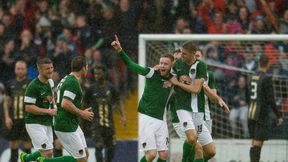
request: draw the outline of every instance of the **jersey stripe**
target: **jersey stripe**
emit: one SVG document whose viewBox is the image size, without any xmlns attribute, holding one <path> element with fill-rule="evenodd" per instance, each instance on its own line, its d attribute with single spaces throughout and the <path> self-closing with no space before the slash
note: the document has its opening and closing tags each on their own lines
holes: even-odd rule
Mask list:
<svg viewBox="0 0 288 162">
<path fill-rule="evenodd" d="M 64 93 L 63 97 L 64 96 L 68 97 L 73 100 L 74 100 L 76 96 L 76 94 L 74 94 L 74 93 L 67 90 L 65 90 Z"/>
<path fill-rule="evenodd" d="M 191 104 L 192 112 L 199 112 L 198 103 L 198 94 L 191 93 Z M 197 70 L 197 66 L 199 62 L 198 60 L 197 62 L 192 65 L 189 70 L 189 75 L 192 80 L 193 84 L 194 84 L 195 79 L 197 71 L 195 70 Z M 192 68 L 193 69 L 195 69 L 194 73 L 191 73 Z"/>
<path fill-rule="evenodd" d="M 144 76 L 147 78 L 151 78 L 153 76 L 154 72 L 155 72 L 153 68 L 148 68 L 150 69 L 149 73 Z"/>
<path fill-rule="evenodd" d="M 25 104 L 26 103 L 30 103 L 35 104 L 36 102 L 36 98 L 32 98 L 32 97 L 25 96 L 24 99 Z"/>
</svg>

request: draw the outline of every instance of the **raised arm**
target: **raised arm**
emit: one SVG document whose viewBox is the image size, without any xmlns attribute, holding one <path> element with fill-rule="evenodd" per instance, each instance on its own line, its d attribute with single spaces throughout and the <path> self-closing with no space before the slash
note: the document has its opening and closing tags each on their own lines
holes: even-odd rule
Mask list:
<svg viewBox="0 0 288 162">
<path fill-rule="evenodd" d="M 129 68 L 136 72 L 137 73 L 144 76 L 148 74 L 150 71 L 150 69 L 146 67 L 143 67 L 134 62 L 124 51 L 121 46 L 121 44 L 116 34 L 115 37 L 115 42 L 114 40 L 111 44 L 112 46 L 119 55 L 124 62 L 128 67 Z"/>
</svg>

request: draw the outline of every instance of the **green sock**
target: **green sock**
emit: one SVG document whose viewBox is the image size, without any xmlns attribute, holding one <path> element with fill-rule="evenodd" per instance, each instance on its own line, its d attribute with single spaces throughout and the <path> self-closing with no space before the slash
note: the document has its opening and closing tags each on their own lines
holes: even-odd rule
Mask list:
<svg viewBox="0 0 288 162">
<path fill-rule="evenodd" d="M 50 158 L 46 158 L 42 161 L 45 162 L 77 162 L 76 159 L 75 159 L 71 156 L 60 156 L 62 157 Z"/>
<path fill-rule="evenodd" d="M 166 162 L 166 160 L 163 160 L 159 158 L 158 157 L 157 162 Z"/>
<path fill-rule="evenodd" d="M 140 162 L 147 162 L 145 154 L 141 159 Z"/>
<path fill-rule="evenodd" d="M 31 161 L 36 161 L 39 156 L 40 158 L 41 154 L 39 151 L 37 151 L 26 155 L 24 159 L 24 160 L 28 162 Z"/>
<path fill-rule="evenodd" d="M 204 159 L 196 159 L 192 162 L 204 162 Z"/>
<path fill-rule="evenodd" d="M 193 162 L 195 155 L 195 148 L 186 141 L 183 143 L 183 151 L 182 162 Z"/>
</svg>

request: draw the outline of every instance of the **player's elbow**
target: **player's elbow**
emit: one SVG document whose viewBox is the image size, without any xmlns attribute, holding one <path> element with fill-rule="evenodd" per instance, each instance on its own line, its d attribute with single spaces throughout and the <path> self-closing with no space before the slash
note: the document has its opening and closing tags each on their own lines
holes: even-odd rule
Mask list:
<svg viewBox="0 0 288 162">
<path fill-rule="evenodd" d="M 68 101 L 65 99 L 63 99 L 61 103 L 61 107 L 64 109 L 67 107 L 69 107 L 69 101 Z"/>
<path fill-rule="evenodd" d="M 29 113 L 33 112 L 32 111 L 32 106 L 30 105 L 26 105 L 25 107 L 25 111 Z"/>
</svg>

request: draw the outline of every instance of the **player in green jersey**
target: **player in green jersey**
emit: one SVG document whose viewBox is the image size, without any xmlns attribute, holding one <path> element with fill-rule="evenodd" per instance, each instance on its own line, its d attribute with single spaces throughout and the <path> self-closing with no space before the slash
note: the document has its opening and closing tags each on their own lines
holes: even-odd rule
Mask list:
<svg viewBox="0 0 288 162">
<path fill-rule="evenodd" d="M 191 42 L 187 42 L 182 46 L 181 51 L 181 58 L 176 61 L 173 66 L 173 72 L 176 76 L 169 80 L 175 85 L 175 89 L 176 107 L 177 116 L 178 116 L 181 124 L 184 128 L 187 140 L 191 148 L 195 149 L 195 162 L 203 162 L 203 150 L 201 144 L 197 142 L 198 136 L 202 131 L 208 132 L 207 128 L 203 124 L 204 113 L 205 101 L 204 90 L 202 87 L 206 77 L 207 72 L 207 68 L 205 63 L 195 58 L 195 54 L 197 50 L 197 48 L 195 44 Z M 208 138 L 206 142 L 210 143 L 212 140 L 212 138 Z"/>
<path fill-rule="evenodd" d="M 88 65 L 84 57 L 79 56 L 72 58 L 71 67 L 71 73 L 63 78 L 60 82 L 57 87 L 57 106 L 59 110 L 55 119 L 54 129 L 56 134 L 64 148 L 72 156 L 64 156 L 53 158 L 45 158 L 41 157 L 36 160 L 39 162 L 63 162 L 61 161 L 70 162 L 86 162 L 88 158 L 88 151 L 86 141 L 83 132 L 79 126 L 78 117 L 82 118 L 89 121 L 92 121 L 94 115 L 90 108 L 82 110 L 81 106 L 82 106 L 83 93 L 80 85 L 80 81 L 83 80 L 87 72 Z"/>
<path fill-rule="evenodd" d="M 172 66 L 173 59 L 173 55 L 165 55 L 161 56 L 159 63 L 160 71 L 156 71 L 152 68 L 146 67 L 142 67 L 132 61 L 122 49 L 119 41 L 116 35 L 115 40 L 111 44 L 116 51 L 127 66 L 137 73 L 146 77 L 146 82 L 144 92 L 139 103 L 138 109 L 139 115 L 139 126 L 138 130 L 139 138 L 139 149 L 145 152 L 145 156 L 142 157 L 141 162 L 152 162 L 155 158 L 158 152 L 159 157 L 156 162 L 165 162 L 168 158 L 168 143 L 169 145 L 168 131 L 165 114 L 165 109 L 171 89 L 172 85 L 169 81 L 171 77 L 170 71 Z"/>
<path fill-rule="evenodd" d="M 51 60 L 47 58 L 37 59 L 37 68 L 39 72 L 38 77 L 31 82 L 28 86 L 25 92 L 24 100 L 26 113 L 25 116 L 25 126 L 28 133 L 31 139 L 33 146 L 37 151 L 31 154 L 21 153 L 20 158 L 21 162 L 25 162 L 34 161 L 40 156 L 47 157 L 52 157 L 53 143 L 52 118 L 57 112 L 57 108 L 53 108 L 53 98 L 51 86 L 49 81 L 52 75 L 53 71 L 53 65 Z"/>
</svg>

